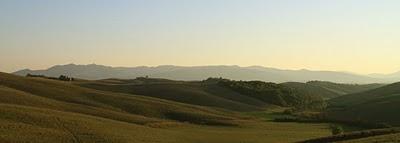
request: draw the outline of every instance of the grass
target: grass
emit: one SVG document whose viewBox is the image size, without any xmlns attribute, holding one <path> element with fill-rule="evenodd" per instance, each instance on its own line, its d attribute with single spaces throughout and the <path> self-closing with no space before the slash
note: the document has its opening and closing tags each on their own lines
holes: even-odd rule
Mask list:
<svg viewBox="0 0 400 143">
<path fill-rule="evenodd" d="M 235 127 L 215 127 L 211 126 L 195 127 L 184 127 L 176 130 L 180 132 L 184 132 L 184 136 L 183 134 L 182 137 L 185 142 L 194 142 L 203 143 L 201 142 L 216 143 L 226 142 L 233 143 L 263 143 L 267 142 L 276 143 L 292 142 L 299 141 L 305 138 L 310 138 L 324 136 L 331 134 L 327 128 L 328 124 L 311 124 L 289 123 L 260 122 L 252 122 L 244 124 L 241 128 Z"/>
<path fill-rule="evenodd" d="M 128 122 L 143 124 L 154 121 L 163 120 L 173 120 L 191 122 L 201 124 L 233 124 L 233 120 L 237 117 L 235 113 L 186 104 L 160 99 L 129 94 L 117 93 L 94 90 L 80 87 L 69 83 L 45 79 L 29 78 L 20 77 L 2 74 L 0 82 L 2 86 L 0 94 L 2 99 L 0 103 L 13 104 L 37 107 L 86 114 Z M 17 92 L 19 96 L 14 96 Z"/>
<path fill-rule="evenodd" d="M 359 139 L 346 141 L 340 142 L 341 143 L 396 143 L 400 142 L 400 134 L 390 134 L 386 135 L 383 135 L 371 137 Z"/>
<path fill-rule="evenodd" d="M 358 141 L 367 142 L 372 142 L 380 140 L 380 142 L 386 141 L 384 142 L 392 141 L 396 140 L 398 134 L 400 133 L 400 129 L 396 128 L 390 128 L 386 129 L 378 129 L 359 131 L 342 134 L 335 135 L 326 137 L 302 141 L 299 143 L 316 143 L 335 142 L 360 142 Z M 384 139 L 383 136 L 389 138 Z"/>
<path fill-rule="evenodd" d="M 379 123 L 385 123 L 397 126 L 400 125 L 400 117 L 398 113 L 400 107 L 398 106 L 400 103 L 400 86 L 399 82 L 394 84 L 388 85 L 383 87 L 368 91 L 354 94 L 351 94 L 333 99 L 330 102 L 330 107 L 328 113 L 328 117 L 340 120 L 355 120 L 372 122 Z"/>
<path fill-rule="evenodd" d="M 147 140 L 151 142 L 156 142 L 163 139 L 167 142 L 173 142 L 173 139 L 166 137 L 163 130 L 156 129 L 144 126 L 107 119 L 99 117 L 73 113 L 50 110 L 23 106 L 8 105 L 0 104 L 0 114 L 1 112 L 0 121 L 0 141 L 3 142 L 78 142 L 140 142 L 144 140 Z"/>
<path fill-rule="evenodd" d="M 270 107 L 263 111 L 259 111 L 249 112 L 243 113 L 245 114 L 249 116 L 250 116 L 254 117 L 263 121 L 271 122 L 278 118 L 292 117 L 294 116 L 283 113 L 287 108 L 286 108 L 275 106 L 271 107 Z"/>
<path fill-rule="evenodd" d="M 342 95 L 335 92 L 334 92 L 326 88 L 319 86 L 307 83 L 293 82 L 287 82 L 281 84 L 289 87 L 294 88 L 297 90 L 299 90 L 306 93 L 317 96 L 320 96 L 325 99 L 328 99 L 340 96 Z"/>
<path fill-rule="evenodd" d="M 249 116 L 255 117 L 257 119 L 265 122 L 269 122 L 288 123 L 318 123 L 329 124 L 329 126 L 334 125 L 335 125 L 339 126 L 343 128 L 344 132 L 349 133 L 347 132 L 352 132 L 356 131 L 365 130 L 369 128 L 365 128 L 357 126 L 352 126 L 348 124 L 346 124 L 335 122 L 331 122 L 323 121 L 319 122 L 317 121 L 309 122 L 295 121 L 297 120 L 292 121 L 288 121 L 282 122 L 276 121 L 276 119 L 293 119 L 302 118 L 302 115 L 295 115 L 301 113 L 289 114 L 284 111 L 288 108 L 276 107 L 274 108 L 270 108 L 265 111 L 261 111 L 249 112 L 243 113 Z"/>
<path fill-rule="evenodd" d="M 260 122 L 255 121 L 243 123 L 241 127 L 201 126 L 199 125 L 185 124 L 163 128 L 155 128 L 91 116 L 73 113 L 63 112 L 23 106 L 5 105 L 0 105 L 0 142 L 24 142 L 28 141 L 39 142 L 147 142 L 172 142 L 178 143 L 197 142 L 219 143 L 222 142 L 238 143 L 247 142 L 255 143 L 270 142 L 292 142 L 300 140 L 328 135 L 327 125 L 323 124 L 308 124 L 286 123 Z"/>
<path fill-rule="evenodd" d="M 328 123 L 278 123 L 270 120 L 283 116 L 280 112 L 285 109 L 277 106 L 267 104 L 223 88 L 191 82 L 183 84 L 177 81 L 161 80 L 144 81 L 111 79 L 99 81 L 88 81 L 80 80 L 72 82 L 66 82 L 46 79 L 21 77 L 0 73 L 0 142 L 100 142 L 171 143 L 219 143 L 223 142 L 238 143 L 256 143 L 273 142 L 280 143 L 301 141 L 331 135 Z M 97 87 L 88 87 L 87 85 L 100 85 Z M 139 92 L 146 94 L 140 96 Z"/>
<path fill-rule="evenodd" d="M 121 93 L 140 95 L 174 101 L 189 104 L 212 107 L 222 108 L 230 110 L 239 111 L 247 111 L 256 110 L 260 107 L 257 106 L 263 106 L 267 104 L 249 97 L 248 97 L 226 89 L 210 85 L 204 85 L 199 82 L 179 82 L 160 80 L 143 80 L 141 79 L 132 81 L 124 80 L 120 80 L 120 84 L 111 83 L 100 81 L 81 82 L 77 85 L 98 90 L 109 91 Z M 136 84 L 141 83 L 143 84 Z"/>
<path fill-rule="evenodd" d="M 374 89 L 384 86 L 383 84 L 345 84 L 335 83 L 324 81 L 309 81 L 311 82 L 307 82 L 307 84 L 320 87 L 337 94 L 336 98 L 337 97 L 343 95 L 357 93 Z"/>
</svg>

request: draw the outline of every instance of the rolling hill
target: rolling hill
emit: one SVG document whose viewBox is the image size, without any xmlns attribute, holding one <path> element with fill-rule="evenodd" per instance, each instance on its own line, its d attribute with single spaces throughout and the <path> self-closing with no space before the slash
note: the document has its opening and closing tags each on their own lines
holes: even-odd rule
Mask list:
<svg viewBox="0 0 400 143">
<path fill-rule="evenodd" d="M 108 82 L 109 80 L 92 81 L 84 82 L 79 82 L 77 85 L 98 90 L 109 91 L 120 93 L 132 94 L 141 95 L 184 103 L 203 106 L 214 107 L 222 108 L 235 111 L 248 111 L 261 110 L 261 108 L 268 105 L 267 103 L 242 95 L 230 90 L 222 88 L 221 87 L 209 84 L 203 84 L 200 82 L 182 82 L 158 79 L 137 78 L 139 79 L 131 80 L 114 79 L 112 83 Z M 220 94 L 213 94 L 218 93 Z"/>
<path fill-rule="evenodd" d="M 308 83 L 292 82 L 286 82 L 281 84 L 295 89 L 311 95 L 318 96 L 319 96 L 325 99 L 328 99 L 340 96 L 342 95 L 337 93 L 322 87 L 314 85 Z"/>
<path fill-rule="evenodd" d="M 397 81 L 400 81 L 400 71 L 396 72 L 388 74 L 373 74 L 367 75 L 370 77 L 384 79 L 388 80 L 389 79 Z"/>
<path fill-rule="evenodd" d="M 281 84 L 295 89 L 301 91 L 310 95 L 320 96 L 324 98 L 325 99 L 329 99 L 337 97 L 344 95 L 349 94 L 366 91 L 384 86 L 384 84 L 343 84 L 324 81 L 310 81 L 306 83 L 295 82 L 291 82 L 283 83 Z"/>
<path fill-rule="evenodd" d="M 242 112 L 238 112 L 233 110 L 251 111 L 258 112 L 268 104 L 248 96 L 214 84 L 199 82 L 185 82 L 160 79 L 145 79 L 127 80 L 111 79 L 95 81 L 82 80 L 68 81 L 63 81 L 38 77 L 22 77 L 4 73 L 0 73 L 0 142 L 127 142 L 150 143 L 161 142 L 165 143 L 194 142 L 208 142 L 212 143 L 227 142 L 252 142 L 257 143 L 266 142 L 290 142 L 319 137 L 328 135 L 327 124 L 319 123 L 309 124 L 265 122 Z M 131 91 L 124 86 L 131 86 L 143 85 Z M 217 105 L 211 100 L 217 100 L 222 105 Z M 192 97 L 199 99 L 189 101 Z M 167 92 L 175 92 L 179 94 L 172 94 Z M 88 85 L 102 88 L 89 87 Z M 275 105 L 274 108 L 281 108 Z M 159 96 L 155 91 L 159 92 Z"/>
<path fill-rule="evenodd" d="M 197 81 L 206 79 L 210 77 L 221 77 L 236 80 L 258 80 L 270 82 L 275 82 L 279 83 L 284 82 L 306 82 L 312 80 L 329 81 L 343 83 L 366 83 L 389 82 L 393 82 L 390 80 L 383 80 L 375 78 L 343 72 L 323 71 L 297 70 L 285 70 L 256 66 L 245 67 L 233 66 L 201 66 L 187 67 L 177 66 L 137 67 L 112 67 L 92 64 L 90 65 L 81 65 L 69 64 L 67 65 L 57 65 L 45 70 L 31 70 L 27 69 L 14 72 L 14 74 L 24 76 L 28 74 L 43 75 L 55 77 L 61 75 L 66 75 L 78 78 L 95 80 L 112 78 L 127 79 L 132 79 L 138 77 L 149 76 L 153 78 L 162 78 L 176 80 L 197 80 Z"/>
<path fill-rule="evenodd" d="M 400 83 L 396 83 L 388 85 L 382 87 L 371 90 L 358 93 L 351 94 L 343 96 L 330 100 L 330 107 L 328 113 L 328 117 L 341 120 L 349 120 L 375 122 L 382 123 L 386 123 L 394 125 L 400 125 L 400 117 L 398 113 L 400 109 Z"/>
<path fill-rule="evenodd" d="M 120 121 L 142 124 L 147 124 L 145 122 L 162 119 L 167 119 L 179 121 L 184 121 L 202 124 L 209 124 L 218 123 L 220 119 L 228 121 L 234 118 L 233 114 L 228 117 L 223 112 L 198 106 L 195 106 L 143 96 L 129 94 L 116 93 L 94 90 L 80 87 L 67 82 L 63 82 L 39 78 L 27 78 L 9 75 L 2 73 L 0 82 L 1 88 L 1 103 L 8 104 L 14 104 L 24 106 L 31 106 L 39 108 L 49 108 L 53 110 L 60 110 L 66 112 L 77 112 L 83 114 L 88 114 L 94 116 L 99 116 L 105 118 L 109 118 Z M 205 121 L 209 119 L 210 122 Z"/>
<path fill-rule="evenodd" d="M 183 103 L 210 107 L 214 107 L 237 111 L 252 111 L 261 110 L 269 106 L 277 106 L 307 108 L 312 106 L 320 108 L 325 104 L 320 95 L 314 95 L 282 85 L 273 83 L 269 83 L 258 81 L 247 81 L 249 82 L 231 80 L 216 78 L 212 78 L 202 81 L 185 82 L 183 81 L 174 81 L 162 79 L 144 78 L 138 78 L 134 80 L 121 80 L 115 79 L 104 80 L 84 82 L 81 82 L 77 85 L 98 90 L 112 91 L 120 93 L 135 94 L 170 100 Z"/>
<path fill-rule="evenodd" d="M 329 135 L 329 124 L 321 123 L 281 123 L 260 119 L 259 115 L 270 117 L 276 116 L 274 110 L 282 111 L 288 108 L 311 109 L 311 107 L 323 108 L 325 104 L 321 93 L 339 94 L 316 84 L 304 83 L 284 83 L 280 84 L 258 81 L 240 81 L 217 78 L 212 78 L 202 81 L 180 81 L 156 78 L 141 77 L 134 79 L 117 79 L 91 80 L 76 79 L 72 81 L 63 81 L 56 78 L 36 77 L 23 77 L 0 72 L 0 142 L 24 142 L 29 141 L 54 142 L 216 142 L 289 142 L 305 140 Z M 390 91 L 397 92 L 395 84 L 371 90 L 377 92 Z M 356 90 L 359 88 L 348 88 L 350 93 L 352 89 Z M 340 88 L 334 90 L 347 91 Z M 360 92 L 364 94 L 369 92 Z M 351 100 L 346 101 L 356 102 Z"/>
<path fill-rule="evenodd" d="M 354 93 L 366 91 L 370 90 L 384 86 L 384 84 L 346 84 L 336 83 L 324 81 L 310 81 L 306 83 L 314 86 L 318 86 L 325 89 L 330 91 L 340 96 L 341 95 L 351 94 Z"/>
</svg>

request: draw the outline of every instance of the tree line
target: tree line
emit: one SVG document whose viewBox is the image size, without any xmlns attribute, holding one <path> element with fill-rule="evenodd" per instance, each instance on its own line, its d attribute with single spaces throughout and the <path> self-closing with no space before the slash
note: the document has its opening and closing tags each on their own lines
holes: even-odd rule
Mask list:
<svg viewBox="0 0 400 143">
<path fill-rule="evenodd" d="M 322 109 L 326 107 L 326 103 L 322 98 L 314 96 L 286 86 L 281 84 L 271 83 L 273 82 L 253 81 L 238 81 L 221 78 L 209 78 L 202 82 L 214 83 L 219 85 L 230 89 L 239 93 L 262 101 L 266 103 L 287 107 L 293 107 L 299 110 L 314 109 L 318 109 L 318 110 Z"/>
<path fill-rule="evenodd" d="M 44 75 L 36 75 L 28 73 L 26 76 L 27 77 L 36 77 L 50 79 L 54 80 L 67 81 L 73 81 L 76 80 L 72 77 L 67 76 L 63 75 L 61 75 L 58 77 L 48 77 Z"/>
</svg>

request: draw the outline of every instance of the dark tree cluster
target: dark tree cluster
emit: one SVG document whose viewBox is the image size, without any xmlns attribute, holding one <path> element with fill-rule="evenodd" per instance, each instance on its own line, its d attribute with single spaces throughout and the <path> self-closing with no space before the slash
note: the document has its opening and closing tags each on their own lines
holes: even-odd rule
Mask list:
<svg viewBox="0 0 400 143">
<path fill-rule="evenodd" d="M 209 78 L 203 82 L 211 83 L 215 83 L 222 86 L 230 89 L 239 93 L 255 98 L 264 102 L 281 106 L 292 107 L 303 110 L 304 109 L 316 108 L 320 109 L 325 107 L 325 103 L 322 98 L 318 98 L 307 94 L 289 87 L 279 84 L 269 82 L 257 81 L 238 81 L 220 78 Z"/>
<path fill-rule="evenodd" d="M 74 78 L 63 75 L 60 75 L 58 79 L 64 81 L 74 81 Z"/>
<path fill-rule="evenodd" d="M 29 73 L 25 76 L 28 77 L 39 77 L 46 78 L 46 76 L 42 75 L 34 75 Z"/>
<path fill-rule="evenodd" d="M 26 76 L 27 77 L 36 77 L 50 79 L 55 80 L 68 81 L 72 81 L 76 80 L 74 78 L 63 75 L 60 75 L 58 78 L 54 77 L 49 77 L 42 75 L 36 75 L 28 73 Z"/>
</svg>

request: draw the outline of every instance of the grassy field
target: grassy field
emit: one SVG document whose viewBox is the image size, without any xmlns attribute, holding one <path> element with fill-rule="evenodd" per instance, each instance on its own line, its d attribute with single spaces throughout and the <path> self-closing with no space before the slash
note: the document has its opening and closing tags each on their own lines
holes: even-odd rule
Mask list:
<svg viewBox="0 0 400 143">
<path fill-rule="evenodd" d="M 274 142 L 278 143 L 285 142 L 294 142 L 302 140 L 306 138 L 311 138 L 325 136 L 331 134 L 327 124 L 312 124 L 290 123 L 261 122 L 252 122 L 244 124 L 239 128 L 237 127 L 214 127 L 210 126 L 182 128 L 176 130 L 183 132 L 182 137 L 188 142 L 200 142 L 219 143 L 223 142 L 238 143 L 257 143 Z"/>
<path fill-rule="evenodd" d="M 204 142 L 213 143 L 228 142 L 233 143 L 292 142 L 330 135 L 329 124 L 279 123 L 265 120 L 249 112 L 265 112 L 262 110 L 270 110 L 264 114 L 273 114 L 276 109 L 281 110 L 279 106 L 269 105 L 226 89 L 218 87 L 200 85 L 196 83 L 183 85 L 179 82 L 164 80 L 147 81 L 143 82 L 113 79 L 94 82 L 103 90 L 97 90 L 93 86 L 89 88 L 83 85 L 95 85 L 89 81 L 79 80 L 72 82 L 68 82 L 48 79 L 28 77 L 21 77 L 8 74 L 0 73 L 0 142 L 130 142 L 157 143 L 164 142 L 168 143 L 189 142 L 200 143 Z M 113 85 L 127 84 L 134 88 L 134 92 Z M 150 83 L 160 86 L 142 86 Z M 215 99 L 219 102 L 210 102 Z M 163 94 L 157 95 L 155 91 Z M 139 93 L 146 93 L 144 96 Z"/>
<path fill-rule="evenodd" d="M 330 134 L 327 124 L 280 123 L 259 121 L 245 121 L 239 126 L 209 126 L 180 123 L 167 122 L 149 126 L 145 126 L 98 117 L 80 114 L 35 108 L 24 106 L 20 106 L 1 104 L 0 115 L 0 142 L 24 142 L 28 141 L 39 142 L 152 142 L 200 142 L 218 143 L 222 142 L 239 143 L 285 142 L 293 142 L 317 137 L 326 136 Z"/>
<path fill-rule="evenodd" d="M 189 82 L 142 78 L 131 80 L 111 79 L 94 81 L 78 80 L 68 82 L 37 77 L 23 77 L 0 73 L 0 142 L 107 142 L 180 143 L 219 143 L 223 142 L 236 143 L 261 143 L 270 142 L 274 143 L 297 142 L 331 135 L 331 124 L 342 126 L 346 133 L 366 129 L 358 127 L 335 123 L 275 122 L 275 119 L 293 117 L 297 115 L 285 113 L 290 107 L 281 107 L 238 92 L 232 89 L 206 82 Z M 383 113 L 378 117 L 387 121 L 397 121 L 397 118 L 387 119 L 393 117 L 397 108 L 396 104 L 398 100 L 397 83 L 366 92 L 356 93 L 333 99 L 331 103 L 338 105 L 344 109 L 351 106 L 352 110 L 369 111 L 364 113 Z M 322 93 L 331 93 L 322 88 L 299 83 L 285 83 L 277 87 L 285 86 L 299 93 L 296 98 L 309 98 Z M 398 137 L 397 133 L 352 140 L 347 140 L 352 142 L 375 141 L 395 141 Z M 341 115 L 349 117 L 356 115 L 361 116 L 363 112 L 352 112 L 345 110 L 341 110 Z M 386 93 L 377 97 L 377 93 Z M 235 86 L 241 85 L 231 81 Z M 383 112 L 384 109 L 392 109 Z M 361 96 L 365 101 L 360 100 Z"/>
<path fill-rule="evenodd" d="M 134 84 L 142 81 L 140 80 L 132 81 L 120 80 L 119 84 L 112 83 L 112 84 L 100 81 L 81 82 L 77 85 L 98 90 L 109 91 L 130 94 L 141 95 L 179 102 L 188 104 L 223 108 L 236 111 L 248 111 L 255 110 L 260 107 L 256 106 L 263 106 L 267 104 L 242 95 L 241 95 L 231 91 L 220 91 L 225 90 L 218 87 L 212 87 L 198 83 L 186 83 L 174 82 L 146 81 L 149 83 L 143 84 Z M 217 92 L 219 94 L 213 94 L 213 92 Z"/>
</svg>

